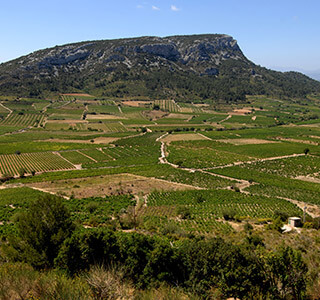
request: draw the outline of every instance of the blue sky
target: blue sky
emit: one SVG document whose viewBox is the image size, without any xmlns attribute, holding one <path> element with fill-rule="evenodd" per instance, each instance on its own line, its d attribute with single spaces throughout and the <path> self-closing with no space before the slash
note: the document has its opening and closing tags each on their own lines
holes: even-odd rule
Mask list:
<svg viewBox="0 0 320 300">
<path fill-rule="evenodd" d="M 238 42 L 245 55 L 254 62 L 263 66 L 286 70 L 320 70 L 320 0 L 230 0 L 226 1 L 206 0 L 121 0 L 114 1 L 106 0 L 9 0 L 0 0 L 0 63 L 27 54 L 36 50 L 62 44 L 87 40 L 107 39 L 148 35 L 164 36 L 182 34 L 219 33 L 225 33 L 233 36 Z"/>
</svg>

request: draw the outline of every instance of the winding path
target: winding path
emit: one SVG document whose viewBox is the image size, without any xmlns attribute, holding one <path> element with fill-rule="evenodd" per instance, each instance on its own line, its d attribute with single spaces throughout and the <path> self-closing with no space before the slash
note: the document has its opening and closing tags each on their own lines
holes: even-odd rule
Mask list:
<svg viewBox="0 0 320 300">
<path fill-rule="evenodd" d="M 251 184 L 250 182 L 246 180 L 238 179 L 223 175 L 213 173 L 200 169 L 193 168 L 181 167 L 168 161 L 166 155 L 165 143 L 161 141 L 161 153 L 159 159 L 160 164 L 165 164 L 169 165 L 174 168 L 178 168 L 186 171 L 192 173 L 196 172 L 200 172 L 206 174 L 228 180 L 235 181 L 240 185 L 238 186 L 241 192 L 242 190 L 250 186 Z M 159 138 L 159 139 L 163 137 L 164 135 L 163 136 Z"/>
<path fill-rule="evenodd" d="M 9 113 L 4 120 L 8 119 L 13 112 L 13 110 L 12 110 L 1 103 L 0 102 L 0 106 L 1 106 L 5 109 L 9 111 Z"/>
</svg>

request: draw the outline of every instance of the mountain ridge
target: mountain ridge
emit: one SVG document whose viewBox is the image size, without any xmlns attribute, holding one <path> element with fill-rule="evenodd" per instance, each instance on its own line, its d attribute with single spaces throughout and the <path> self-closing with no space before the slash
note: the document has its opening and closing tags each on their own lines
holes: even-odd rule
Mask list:
<svg viewBox="0 0 320 300">
<path fill-rule="evenodd" d="M 57 46 L 36 51 L 5 63 L 0 64 L 0 93 L 30 96 L 41 96 L 67 92 L 85 91 L 98 96 L 111 97 L 123 97 L 130 96 L 136 97 L 188 99 L 186 98 L 233 101 L 244 100 L 246 94 L 272 94 L 282 97 L 304 97 L 309 93 L 320 91 L 320 83 L 311 79 L 304 75 L 296 72 L 289 72 L 283 73 L 269 70 L 255 64 L 246 58 L 235 39 L 227 34 L 202 34 L 198 35 L 179 35 L 164 37 L 147 36 L 143 37 L 106 40 L 86 41 Z"/>
</svg>

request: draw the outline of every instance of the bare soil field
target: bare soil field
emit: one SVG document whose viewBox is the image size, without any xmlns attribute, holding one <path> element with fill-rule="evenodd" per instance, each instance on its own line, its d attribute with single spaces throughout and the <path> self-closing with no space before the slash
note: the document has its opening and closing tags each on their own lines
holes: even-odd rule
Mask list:
<svg viewBox="0 0 320 300">
<path fill-rule="evenodd" d="M 189 133 L 191 134 L 171 134 L 164 137 L 161 141 L 166 142 L 180 141 L 197 140 L 206 140 L 207 138 L 202 135 L 194 133 Z"/>
<path fill-rule="evenodd" d="M 164 117 L 168 115 L 168 114 L 169 113 L 158 110 L 153 110 L 151 111 L 147 111 L 143 112 L 143 115 L 148 118 L 154 120 L 156 120 Z"/>
<path fill-rule="evenodd" d="M 264 144 L 273 143 L 277 143 L 279 142 L 275 141 L 259 139 L 252 138 L 246 139 L 242 138 L 244 139 L 239 138 L 241 139 L 226 139 L 216 140 L 219 142 L 229 143 L 235 145 L 241 145 L 258 144 Z"/>
<path fill-rule="evenodd" d="M 244 115 L 252 113 L 252 109 L 250 108 L 244 108 L 240 109 L 234 109 L 233 111 L 229 112 L 229 114 L 234 115 Z"/>
<path fill-rule="evenodd" d="M 127 119 L 126 117 L 108 114 L 95 114 L 97 115 L 88 114 L 86 118 L 88 120 L 112 120 Z"/>
<path fill-rule="evenodd" d="M 84 100 L 78 99 L 74 102 L 82 104 L 85 103 L 94 105 L 96 104 L 100 104 L 100 101 L 98 100 L 94 100 L 88 99 Z"/>
<path fill-rule="evenodd" d="M 318 145 L 318 143 L 316 142 L 305 140 L 296 139 L 288 138 L 282 138 L 278 137 L 277 140 L 286 141 L 298 143 L 313 145 Z"/>
<path fill-rule="evenodd" d="M 83 123 L 87 124 L 89 122 L 85 120 L 47 120 L 46 123 L 51 123 L 66 124 L 70 124 Z"/>
<path fill-rule="evenodd" d="M 72 194 L 77 198 L 84 198 L 98 196 L 113 195 L 121 193 L 141 194 L 145 195 L 155 190 L 166 190 L 171 191 L 176 190 L 195 189 L 194 187 L 186 185 L 153 178 L 149 178 L 130 174 L 118 174 L 116 175 L 110 175 L 94 177 L 65 180 L 61 180 L 54 182 L 46 182 L 27 184 L 27 186 L 48 191 L 57 194 L 66 195 L 70 197 Z"/>
<path fill-rule="evenodd" d="M 91 140 L 86 140 L 68 139 L 54 139 L 40 140 L 37 142 L 47 142 L 66 143 L 70 143 L 89 144 L 107 144 L 115 141 L 119 139 L 118 138 L 110 137 L 99 137 L 95 139 L 94 138 L 94 142 L 91 142 Z"/>
<path fill-rule="evenodd" d="M 308 176 L 298 176 L 294 179 L 296 179 L 304 181 L 316 183 L 320 183 L 320 179 L 318 178 L 316 178 Z"/>
<path fill-rule="evenodd" d="M 62 94 L 60 95 L 71 96 L 76 96 L 91 97 L 95 97 L 89 94 L 83 93 L 65 93 L 67 94 Z"/>
<path fill-rule="evenodd" d="M 193 113 L 193 109 L 188 107 L 182 107 L 180 110 L 181 113 Z"/>
<path fill-rule="evenodd" d="M 94 144 L 106 144 L 111 143 L 119 139 L 120 138 L 110 137 L 99 137 L 94 139 Z"/>
<path fill-rule="evenodd" d="M 152 103 L 151 101 L 124 101 L 121 103 L 127 106 L 136 107 L 143 107 L 149 105 L 153 104 Z"/>
<path fill-rule="evenodd" d="M 38 142 L 47 142 L 64 143 L 74 143 L 87 144 L 91 144 L 90 140 L 84 140 L 68 139 L 48 139 L 46 140 L 38 140 Z"/>
<path fill-rule="evenodd" d="M 166 117 L 166 118 L 170 118 L 179 119 L 186 120 L 190 118 L 191 117 L 193 116 L 181 114 L 171 113 L 167 116 Z"/>
<path fill-rule="evenodd" d="M 200 104 L 193 104 L 194 106 L 199 107 L 208 107 L 211 105 L 204 103 Z"/>
</svg>

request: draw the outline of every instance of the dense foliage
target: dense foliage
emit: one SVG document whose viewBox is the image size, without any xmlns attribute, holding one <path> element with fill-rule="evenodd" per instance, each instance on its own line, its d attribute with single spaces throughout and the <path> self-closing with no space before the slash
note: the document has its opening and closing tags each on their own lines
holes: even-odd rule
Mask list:
<svg viewBox="0 0 320 300">
<path fill-rule="evenodd" d="M 17 222 L 19 236 L 18 240 L 10 240 L 9 245 L 4 245 L 6 256 L 9 260 L 26 262 L 37 268 L 44 268 L 55 267 L 66 271 L 72 276 L 88 269 L 97 264 L 104 264 L 108 269 L 114 264 L 122 268 L 125 280 L 131 281 L 136 287 L 145 288 L 165 283 L 169 285 L 179 285 L 187 292 L 191 292 L 204 299 L 215 295 L 221 298 L 233 297 L 243 299 L 249 299 L 260 296 L 266 299 L 304 299 L 308 269 L 303 261 L 299 252 L 289 247 L 281 247 L 275 252 L 267 251 L 261 242 L 255 244 L 251 238 L 238 245 L 227 242 L 220 238 L 202 239 L 203 238 L 182 239 L 173 243 L 165 237 L 151 236 L 135 233 L 115 232 L 108 228 L 86 229 L 80 229 L 75 230 L 66 208 L 60 199 L 52 196 L 41 198 L 31 205 L 28 211 L 19 218 Z"/>
</svg>

